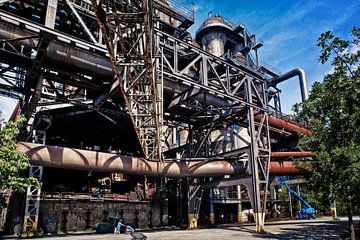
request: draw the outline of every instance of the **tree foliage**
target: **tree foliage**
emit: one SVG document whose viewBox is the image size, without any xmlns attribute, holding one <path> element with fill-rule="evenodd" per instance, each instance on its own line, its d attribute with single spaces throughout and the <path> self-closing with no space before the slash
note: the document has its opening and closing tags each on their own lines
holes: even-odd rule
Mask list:
<svg viewBox="0 0 360 240">
<path fill-rule="evenodd" d="M 16 151 L 16 146 L 15 137 L 19 134 L 19 130 L 25 121 L 25 117 L 20 117 L 14 122 L 10 121 L 6 123 L 0 131 L 0 189 L 11 189 L 18 192 L 24 192 L 29 185 L 38 185 L 37 179 L 33 178 L 26 177 L 26 171 L 29 166 L 29 161 L 28 157 L 24 154 L 20 153 Z"/>
<path fill-rule="evenodd" d="M 311 182 L 314 189 L 323 193 L 324 198 L 329 198 L 331 191 L 335 194 L 337 200 L 347 207 L 349 214 L 352 214 L 356 208 L 360 206 L 360 91 L 360 68 L 359 64 L 360 54 L 359 46 L 360 38 L 360 28 L 353 27 L 352 32 L 352 40 L 344 40 L 334 36 L 330 31 L 324 33 L 319 37 L 317 45 L 321 48 L 321 55 L 319 61 L 322 63 L 331 62 L 332 68 L 332 73 L 325 75 L 323 82 L 315 82 L 313 86 L 308 100 L 303 103 L 294 106 L 295 114 L 298 119 L 308 123 L 312 131 L 312 135 L 302 139 L 302 144 L 307 148 L 317 152 L 317 157 L 318 161 L 311 166 L 314 170 L 311 178 Z"/>
</svg>

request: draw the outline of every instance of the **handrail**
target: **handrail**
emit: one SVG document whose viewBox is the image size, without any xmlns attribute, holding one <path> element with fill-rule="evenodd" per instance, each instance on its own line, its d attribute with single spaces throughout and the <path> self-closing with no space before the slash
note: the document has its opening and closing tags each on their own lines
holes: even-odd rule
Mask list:
<svg viewBox="0 0 360 240">
<path fill-rule="evenodd" d="M 170 7 L 177 12 L 178 12 L 187 17 L 193 21 L 195 20 L 195 14 L 194 10 L 192 10 L 188 8 L 176 1 L 172 0 L 166 0 L 165 3 L 169 4 Z M 161 2 L 162 1 L 156 0 L 157 2 Z"/>
</svg>

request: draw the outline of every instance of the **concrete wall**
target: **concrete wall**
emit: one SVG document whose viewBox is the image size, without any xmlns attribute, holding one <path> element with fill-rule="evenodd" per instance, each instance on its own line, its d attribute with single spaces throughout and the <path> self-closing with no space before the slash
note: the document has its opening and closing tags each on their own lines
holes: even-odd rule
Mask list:
<svg viewBox="0 0 360 240">
<path fill-rule="evenodd" d="M 144 227 L 152 225 L 157 226 L 161 225 L 160 218 L 160 205 L 158 204 L 147 202 L 118 202 L 114 201 L 98 202 L 91 202 L 87 200 L 42 200 L 41 205 L 39 219 L 39 223 L 44 223 L 50 220 L 55 220 L 57 231 L 80 231 L 89 228 L 95 228 L 96 224 L 103 222 L 111 217 L 123 217 L 126 223 L 131 223 L 135 224 L 137 222 L 138 227 Z M 163 204 L 163 223 L 168 224 L 167 204 Z M 150 224 L 150 211 L 152 211 L 152 219 Z M 66 214 L 66 220 L 63 219 Z"/>
</svg>

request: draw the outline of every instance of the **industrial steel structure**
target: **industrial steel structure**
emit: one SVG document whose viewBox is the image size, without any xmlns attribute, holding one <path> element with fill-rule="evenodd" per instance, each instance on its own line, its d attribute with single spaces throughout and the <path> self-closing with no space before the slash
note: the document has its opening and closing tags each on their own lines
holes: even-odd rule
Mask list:
<svg viewBox="0 0 360 240">
<path fill-rule="evenodd" d="M 22 133 L 18 150 L 29 155 L 32 165 L 30 173 L 41 180 L 42 166 L 103 172 L 121 172 L 127 174 L 153 176 L 159 187 L 170 178 L 178 179 L 187 178 L 188 192 L 188 227 L 196 227 L 202 198 L 203 189 L 216 188 L 223 186 L 237 186 L 238 194 L 241 199 L 241 185 L 249 196 L 258 232 L 264 230 L 266 202 L 268 196 L 269 174 L 298 173 L 297 169 L 289 162 L 279 163 L 279 157 L 313 157 L 311 152 L 298 153 L 296 145 L 299 134 L 310 134 L 306 127 L 292 122 L 281 114 L 280 94 L 275 85 L 298 74 L 303 100 L 307 97 L 306 80 L 303 70 L 296 69 L 283 75 L 260 63 L 258 51 L 264 44 L 243 25 L 235 25 L 220 16 L 210 16 L 201 26 L 193 40 L 187 29 L 194 23 L 194 12 L 170 0 L 49 0 L 45 1 L 24 0 L 0 1 L 0 95 L 19 99 L 17 109 L 28 118 L 28 124 Z M 37 227 L 41 190 L 28 188 L 23 233 L 32 233 Z M 214 204 L 210 200 L 210 223 L 214 222 Z M 215 194 L 210 189 L 210 197 Z"/>
</svg>

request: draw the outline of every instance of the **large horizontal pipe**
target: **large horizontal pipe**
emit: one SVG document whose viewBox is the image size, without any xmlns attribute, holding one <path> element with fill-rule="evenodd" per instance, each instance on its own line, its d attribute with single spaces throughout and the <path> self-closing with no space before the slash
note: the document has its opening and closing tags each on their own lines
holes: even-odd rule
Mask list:
<svg viewBox="0 0 360 240">
<path fill-rule="evenodd" d="M 72 46 L 71 44 L 65 42 L 63 43 L 55 39 L 49 44 L 46 52 L 44 61 L 43 62 L 44 66 L 58 68 L 56 69 L 67 70 L 72 69 L 83 73 L 108 79 L 113 77 L 112 65 L 110 59 L 104 55 L 98 54 L 79 47 Z M 38 42 L 38 38 L 34 37 L 34 32 L 9 23 L 3 22 L 0 21 L 0 40 L 8 40 L 19 39 L 21 40 L 11 41 L 12 45 L 18 47 L 23 46 L 33 48 L 37 46 Z"/>
<path fill-rule="evenodd" d="M 270 126 L 271 126 L 278 129 L 282 129 L 288 132 L 298 134 L 302 134 L 306 136 L 310 136 L 311 135 L 311 131 L 305 128 L 300 126 L 281 119 L 271 116 L 269 116 L 268 121 Z M 257 115 L 255 115 L 255 119 L 259 121 L 261 120 L 261 115 L 259 114 Z"/>
<path fill-rule="evenodd" d="M 272 161 L 269 168 L 269 171 L 271 175 L 282 176 L 297 175 L 301 173 L 300 170 L 301 169 L 298 169 L 292 161 L 284 161 L 280 162 L 276 161 Z"/>
<path fill-rule="evenodd" d="M 144 159 L 135 157 L 92 151 L 77 149 L 44 145 L 25 142 L 19 142 L 17 146 L 18 151 L 27 155 L 30 159 L 30 164 L 59 168 L 86 170 L 93 171 L 118 172 L 137 175 L 160 176 L 174 177 L 219 176 L 229 174 L 246 174 L 246 165 L 242 162 L 232 163 L 225 161 L 213 161 L 209 162 L 203 161 L 193 161 L 167 162 L 161 163 L 152 161 L 148 161 Z M 280 174 L 294 175 L 300 171 L 290 162 L 285 162 L 286 164 L 282 165 L 277 162 L 271 162 L 270 167 L 270 174 Z"/>
<path fill-rule="evenodd" d="M 312 157 L 316 155 L 316 153 L 314 152 L 307 151 L 305 152 L 273 152 L 271 153 L 271 157 L 282 157 L 280 158 L 285 157 Z"/>
<path fill-rule="evenodd" d="M 26 154 L 30 159 L 30 164 L 52 167 L 85 170 L 111 172 L 120 172 L 128 174 L 155 176 L 182 177 L 195 176 L 218 176 L 226 174 L 245 173 L 246 169 L 240 166 L 236 166 L 226 161 L 216 161 L 212 162 L 196 161 L 168 162 L 162 163 L 154 161 L 148 161 L 141 158 L 107 153 L 77 149 L 62 147 L 49 146 L 25 142 L 19 142 L 17 146 L 18 151 Z"/>
</svg>

